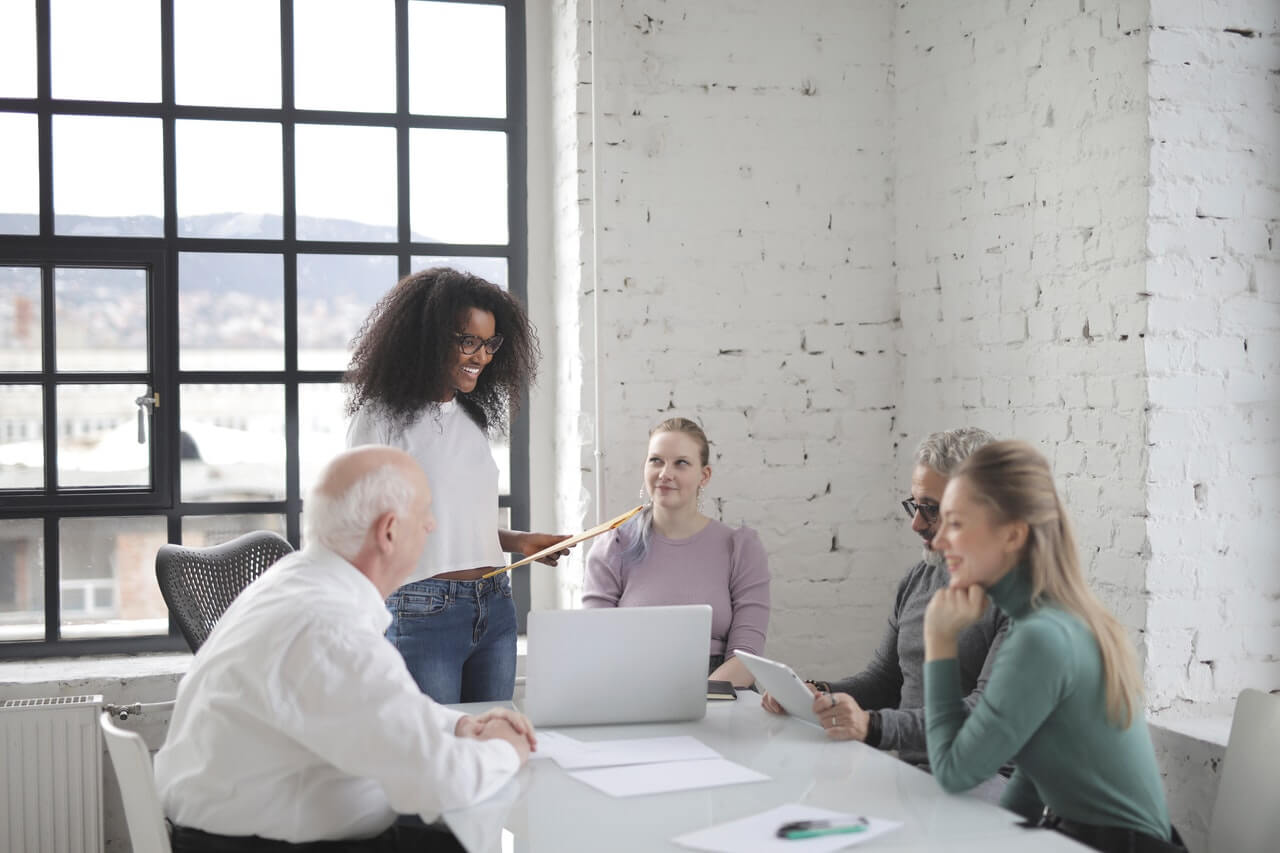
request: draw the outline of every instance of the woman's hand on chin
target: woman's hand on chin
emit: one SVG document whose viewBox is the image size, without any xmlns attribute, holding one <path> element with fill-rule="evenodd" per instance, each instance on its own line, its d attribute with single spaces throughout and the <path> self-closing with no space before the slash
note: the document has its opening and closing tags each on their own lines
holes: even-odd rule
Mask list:
<svg viewBox="0 0 1280 853">
<path fill-rule="evenodd" d="M 984 589 L 976 583 L 962 588 L 949 586 L 936 591 L 926 610 L 924 621 L 927 660 L 944 659 L 957 656 L 956 639 L 961 631 L 979 621 L 987 605 L 987 597 Z"/>
</svg>

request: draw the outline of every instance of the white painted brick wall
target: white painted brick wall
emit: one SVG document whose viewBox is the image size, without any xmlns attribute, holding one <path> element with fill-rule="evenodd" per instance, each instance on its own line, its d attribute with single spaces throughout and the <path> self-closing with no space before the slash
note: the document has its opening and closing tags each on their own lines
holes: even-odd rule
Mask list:
<svg viewBox="0 0 1280 853">
<path fill-rule="evenodd" d="M 1280 687 L 1280 436 L 1275 429 L 1280 408 L 1280 280 L 1275 239 L 1280 236 L 1280 105 L 1280 9 L 1273 3 L 1236 0 L 1202 3 L 1157 1 L 1151 3 L 1149 124 L 1152 141 L 1147 286 L 1151 294 L 1147 346 L 1150 398 L 1149 536 L 1150 546 L 1147 681 L 1152 709 L 1228 714 L 1241 687 Z"/>
<path fill-rule="evenodd" d="M 590 468 L 592 456 L 590 410 L 592 318 L 589 292 L 591 255 L 590 231 L 591 167 L 589 8 L 588 0 L 550 0 L 531 9 L 529 15 L 547 15 L 551 42 L 550 123 L 553 190 L 550 202 L 554 230 L 551 268 L 544 271 L 550 281 L 536 282 L 536 271 L 531 270 L 531 289 L 542 284 L 553 291 L 555 326 L 543 334 L 556 337 L 554 379 L 557 388 L 553 454 L 556 461 L 554 489 L 555 516 L 560 531 L 576 531 L 595 522 L 589 515 L 591 483 L 581 473 Z M 562 608 L 576 606 L 580 590 L 581 554 L 575 552 L 557 575 L 557 591 L 549 605 Z M 533 207 L 531 221 L 546 213 Z"/>
<path fill-rule="evenodd" d="M 711 515 L 757 529 L 771 555 L 774 603 L 768 650 L 804 670 L 840 674 L 861 667 L 881 629 L 895 582 L 915 550 L 893 513 L 902 482 L 896 477 L 894 408 L 900 395 L 897 301 L 892 265 L 891 3 L 813 2 L 803 15 L 784 3 L 597 2 L 595 80 L 590 77 L 586 2 L 554 5 L 561 58 L 574 66 L 560 75 L 559 109 L 576 101 L 580 110 L 594 84 L 598 113 L 598 231 L 606 501 L 607 516 L 635 504 L 648 429 L 663 418 L 681 414 L 701 420 L 713 443 Z M 573 401 L 561 394 L 557 452 L 566 454 L 557 496 L 567 525 L 593 518 L 594 463 L 589 444 L 593 426 L 590 239 L 590 187 L 590 116 L 559 117 L 557 214 L 570 217 L 558 230 L 559 334 L 581 345 L 564 348 L 557 379 L 571 384 Z M 577 554 L 562 575 L 562 599 L 574 600 L 585 561 Z"/>
<path fill-rule="evenodd" d="M 1143 300 L 1146 151 L 1145 35 L 1141 3 L 1014 2 L 1008 10 L 989 2 L 902 5 L 895 21 L 896 137 L 896 239 L 905 375 L 901 430 L 913 438 L 928 431 L 969 423 L 1033 442 L 1048 455 L 1071 510 L 1085 565 L 1103 598 L 1135 633 L 1145 625 L 1146 510 L 1143 492 L 1146 463 Z"/>
<path fill-rule="evenodd" d="M 1053 461 L 1093 581 L 1142 646 L 1154 707 L 1193 705 L 1208 714 L 1224 710 L 1241 685 L 1276 686 L 1280 572 L 1273 568 L 1280 497 L 1276 370 L 1280 355 L 1276 90 L 1277 34 L 1275 3 L 1058 0 L 810 4 L 802 16 L 785 3 L 598 2 L 596 80 L 590 79 L 587 0 L 549 0 L 553 14 L 556 256 L 558 516 L 569 529 L 594 518 L 591 178 L 589 94 L 595 85 L 599 111 L 598 218 L 606 515 L 634 502 L 646 429 L 673 413 L 701 418 L 715 444 L 711 493 L 718 517 L 758 528 L 773 557 L 775 578 L 770 650 L 811 672 L 857 667 L 877 637 L 895 583 L 916 548 L 895 510 L 915 443 L 926 431 L 969 423 L 1038 443 Z M 561 604 L 575 604 L 584 561 L 579 553 L 562 574 Z"/>
</svg>

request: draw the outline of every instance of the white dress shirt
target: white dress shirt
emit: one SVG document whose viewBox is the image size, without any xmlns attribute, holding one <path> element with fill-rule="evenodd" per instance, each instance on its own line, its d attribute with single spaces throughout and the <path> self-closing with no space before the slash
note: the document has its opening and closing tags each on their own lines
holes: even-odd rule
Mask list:
<svg viewBox="0 0 1280 853">
<path fill-rule="evenodd" d="M 274 565 L 232 603 L 194 659 L 180 686 L 167 740 L 155 759 L 156 781 L 166 816 L 177 824 L 221 835 L 253 835 L 292 842 L 373 837 L 391 825 L 397 814 L 417 814 L 430 823 L 444 810 L 470 805 L 491 795 L 520 768 L 516 750 L 505 741 L 458 738 L 453 733 L 460 713 L 443 707 L 419 691 L 397 650 L 382 636 L 391 618 L 376 587 L 346 560 L 314 543 Z"/>
<path fill-rule="evenodd" d="M 400 429 L 373 404 L 367 404 L 355 413 L 348 425 L 347 447 L 373 443 L 390 445 L 410 454 L 426 473 L 436 500 L 432 507 L 437 527 L 428 539 L 417 566 L 405 582 L 413 582 L 447 572 L 506 564 L 506 559 L 499 541 L 499 470 L 487 437 L 456 399 L 428 407 L 408 429 Z"/>
</svg>

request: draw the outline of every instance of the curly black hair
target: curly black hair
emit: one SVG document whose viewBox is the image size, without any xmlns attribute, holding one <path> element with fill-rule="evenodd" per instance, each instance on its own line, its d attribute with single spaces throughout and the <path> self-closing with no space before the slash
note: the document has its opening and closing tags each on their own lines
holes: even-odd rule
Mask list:
<svg viewBox="0 0 1280 853">
<path fill-rule="evenodd" d="M 455 390 L 449 383 L 450 368 L 457 357 L 456 335 L 463 327 L 471 308 L 491 312 L 504 343 L 480 375 L 476 388 L 469 394 L 456 393 L 460 405 L 487 434 L 505 432 L 520 403 L 521 391 L 534 380 L 539 354 L 538 341 L 522 305 L 503 289 L 477 276 L 444 266 L 412 273 L 399 281 L 375 306 L 353 340 L 353 355 L 344 379 L 348 385 L 347 412 L 350 416 L 367 404 L 376 404 L 399 427 L 406 428 Z"/>
</svg>

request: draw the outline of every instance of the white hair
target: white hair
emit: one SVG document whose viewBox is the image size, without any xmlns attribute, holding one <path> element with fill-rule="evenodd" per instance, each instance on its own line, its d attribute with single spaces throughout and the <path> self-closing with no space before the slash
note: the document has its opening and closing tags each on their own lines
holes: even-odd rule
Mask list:
<svg viewBox="0 0 1280 853">
<path fill-rule="evenodd" d="M 922 547 L 922 561 L 931 568 L 941 568 L 945 563 L 945 557 L 940 551 L 927 547 Z"/>
<path fill-rule="evenodd" d="M 975 427 L 962 427 L 930 434 L 918 445 L 915 456 L 915 463 L 927 467 L 944 476 L 949 478 L 964 460 L 979 448 L 995 441 L 995 437 L 988 431 Z"/>
<path fill-rule="evenodd" d="M 362 547 L 369 528 L 378 517 L 390 511 L 400 518 L 408 518 L 417 492 L 415 487 L 396 464 L 385 464 L 370 471 L 355 481 L 342 494 L 332 495 L 313 488 L 304 505 L 304 538 L 322 544 L 347 560 L 353 559 Z"/>
<path fill-rule="evenodd" d="M 978 449 L 995 441 L 995 437 L 987 431 L 976 427 L 962 427 L 933 433 L 920 442 L 915 453 L 915 463 L 929 468 L 948 479 L 966 458 Z M 935 569 L 946 563 L 942 553 L 925 546 L 921 551 L 924 562 Z"/>
</svg>

